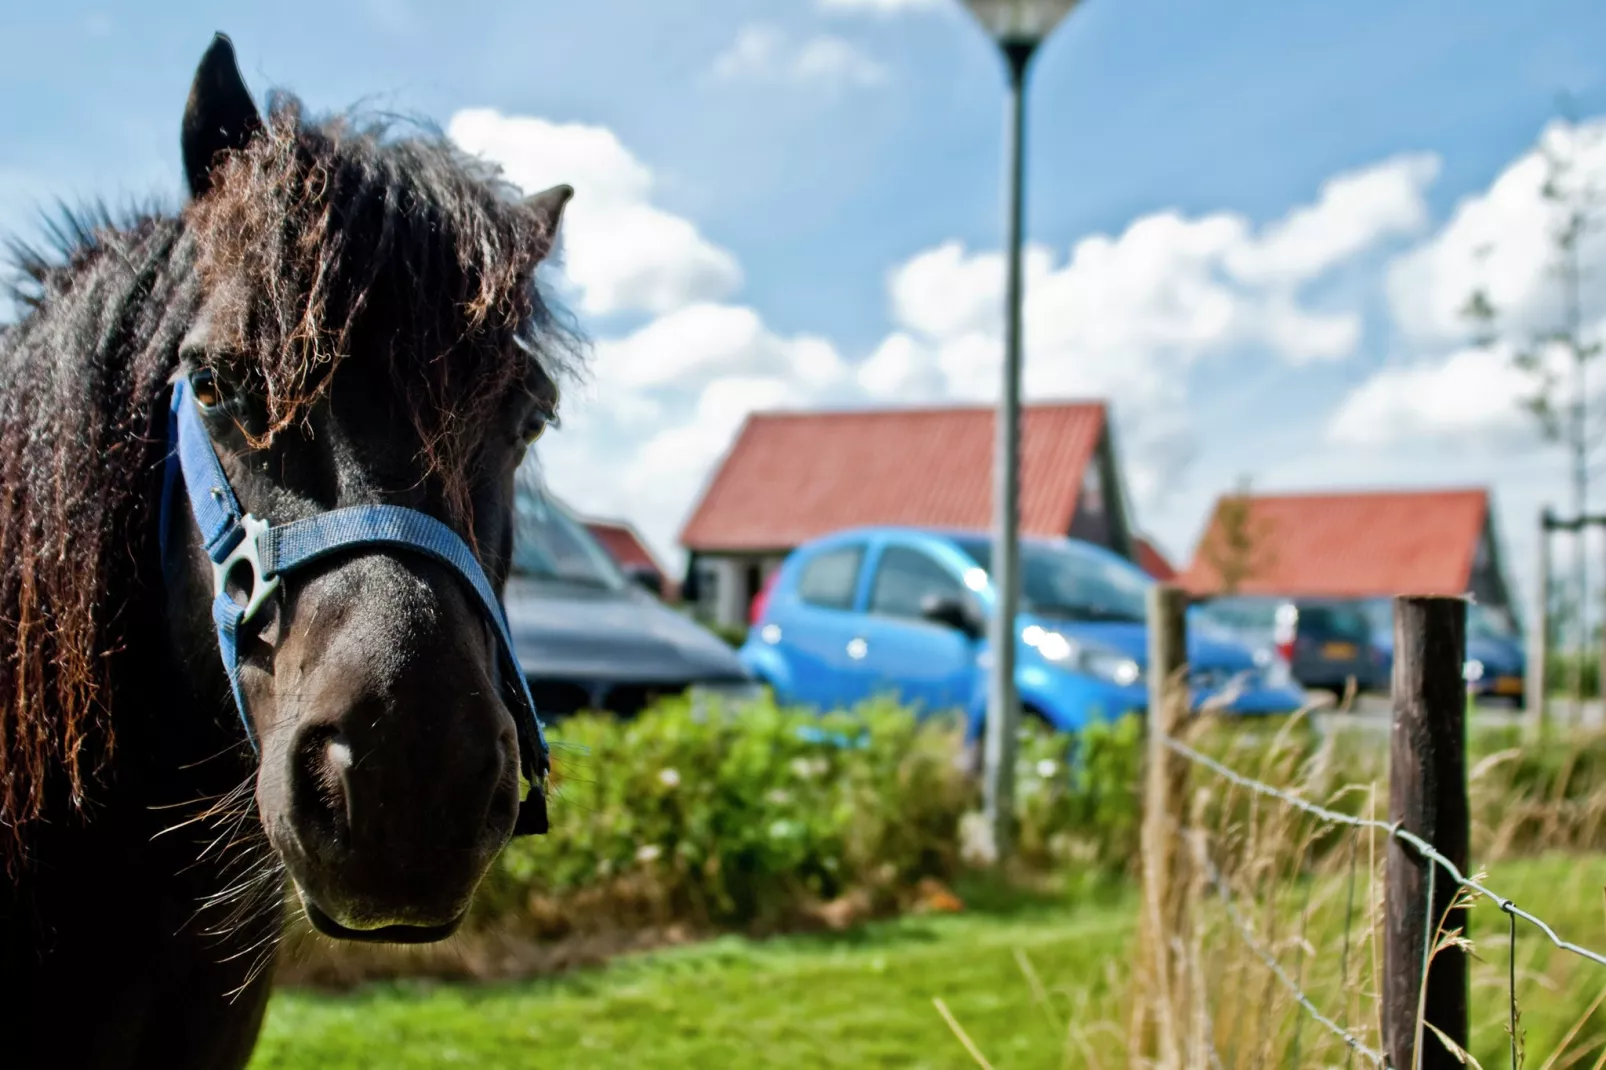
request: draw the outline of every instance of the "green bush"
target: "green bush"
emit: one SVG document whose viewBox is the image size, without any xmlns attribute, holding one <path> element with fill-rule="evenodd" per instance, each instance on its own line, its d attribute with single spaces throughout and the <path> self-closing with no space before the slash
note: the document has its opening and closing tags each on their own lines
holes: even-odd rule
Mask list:
<svg viewBox="0 0 1606 1070">
<path fill-rule="evenodd" d="M 889 703 L 870 703 L 850 713 L 820 717 L 783 710 L 771 703 L 697 708 L 684 699 L 667 702 L 628 723 L 586 714 L 554 726 L 552 828 L 548 835 L 518 840 L 504 852 L 477 900 L 480 921 L 549 914 L 560 928 L 573 924 L 589 898 L 615 921 L 621 907 L 647 921 L 769 928 L 793 922 L 800 911 L 853 890 L 883 902 L 927 876 L 942 876 L 956 868 L 958 823 L 975 791 L 958 764 L 958 728 L 948 724 L 921 724 L 907 711 Z"/>
<path fill-rule="evenodd" d="M 551 832 L 516 840 L 503 852 L 476 897 L 470 930 L 542 939 L 576 932 L 645 931 L 673 926 L 771 931 L 820 921 L 835 903 L 849 920 L 911 906 L 930 891 L 930 881 L 951 883 L 964 867 L 965 818 L 980 807 L 980 785 L 967 769 L 962 726 L 952 719 L 922 719 L 888 701 L 821 717 L 764 701 L 740 706 L 696 705 L 685 698 L 663 702 L 633 720 L 585 714 L 554 725 Z M 1146 738 L 1143 720 L 1130 716 L 1067 736 L 1030 723 L 1023 730 L 1016 780 L 1018 827 L 1015 874 L 1067 883 L 1133 876 L 1138 864 Z M 1475 857 L 1480 863 L 1551 847 L 1606 848 L 1606 735 L 1597 733 L 1528 746 L 1514 729 L 1472 731 L 1468 749 Z M 1386 815 L 1387 733 L 1350 731 L 1322 737 L 1308 718 L 1197 718 L 1189 727 L 1191 745 L 1244 775 L 1345 813 Z M 1268 838 L 1294 844 L 1310 865 L 1348 841 L 1345 834 L 1266 800 L 1197 765 L 1189 765 L 1184 793 L 1186 825 L 1214 830 L 1224 857 L 1260 849 Z"/>
<path fill-rule="evenodd" d="M 822 717 L 761 702 L 735 708 L 664 701 L 632 721 L 587 714 L 554 725 L 551 832 L 513 841 L 481 886 L 465 934 L 446 944 L 402 955 L 293 935 L 280 975 L 303 982 L 337 983 L 410 974 L 487 977 L 546 970 L 636 947 L 718 929 L 765 932 L 824 924 L 837 927 L 866 917 L 936 902 L 965 869 L 966 819 L 980 808 L 980 786 L 968 769 L 961 725 L 881 702 Z M 1143 720 L 1131 716 L 1066 736 L 1029 722 L 1022 732 L 1016 779 L 1018 831 L 1012 878 L 1067 890 L 1136 876 L 1147 743 Z M 1515 729 L 1479 730 L 1469 733 L 1468 760 L 1474 866 L 1549 849 L 1606 850 L 1606 733 L 1560 736 L 1534 746 Z M 1308 718 L 1198 718 L 1188 726 L 1191 746 L 1243 775 L 1344 813 L 1387 818 L 1387 733 L 1369 730 L 1319 735 Z M 1229 872 L 1276 857 L 1310 869 L 1354 838 L 1189 763 L 1182 795 L 1185 826 L 1211 831 L 1216 862 Z"/>
<path fill-rule="evenodd" d="M 1096 722 L 1074 736 L 1057 735 L 1031 721 L 1024 732 L 1017 781 L 1018 850 L 1021 864 L 1034 869 L 1075 869 L 1097 878 L 1125 874 L 1135 867 L 1141 814 L 1141 784 L 1145 747 L 1144 725 L 1140 718 L 1127 716 L 1114 723 Z"/>
</svg>

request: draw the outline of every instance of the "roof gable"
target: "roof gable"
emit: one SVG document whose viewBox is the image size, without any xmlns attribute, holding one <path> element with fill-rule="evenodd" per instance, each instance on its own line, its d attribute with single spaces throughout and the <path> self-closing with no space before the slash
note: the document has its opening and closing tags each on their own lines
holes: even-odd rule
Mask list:
<svg viewBox="0 0 1606 1070">
<path fill-rule="evenodd" d="M 991 524 L 994 410 L 988 407 L 810 413 L 762 413 L 749 417 L 681 532 L 680 543 L 694 552 L 783 550 L 839 528 L 873 524 L 903 524 L 980 530 Z M 1063 535 L 1069 529 L 1084 471 L 1106 429 L 1105 405 L 1094 402 L 1026 405 L 1022 419 L 1020 516 L 1024 534 Z"/>
<path fill-rule="evenodd" d="M 1178 573 L 1165 556 L 1147 536 L 1137 535 L 1132 538 L 1138 565 L 1149 575 L 1156 580 L 1166 582 L 1174 580 Z"/>
<path fill-rule="evenodd" d="M 1236 590 L 1244 594 L 1362 598 L 1412 594 L 1461 595 L 1470 589 L 1475 557 L 1489 514 L 1488 493 L 1482 489 L 1368 492 L 1273 496 L 1225 497 L 1219 501 L 1182 583 L 1197 595 L 1222 592 L 1221 561 L 1235 553 L 1244 576 Z M 1235 522 L 1246 535 L 1234 552 L 1227 528 Z M 1228 520 L 1234 501 L 1247 503 L 1239 521 Z"/>
<path fill-rule="evenodd" d="M 665 572 L 633 527 L 626 522 L 594 519 L 584 521 L 584 526 L 621 567 L 635 566 L 651 568 L 661 576 L 666 576 Z"/>
</svg>

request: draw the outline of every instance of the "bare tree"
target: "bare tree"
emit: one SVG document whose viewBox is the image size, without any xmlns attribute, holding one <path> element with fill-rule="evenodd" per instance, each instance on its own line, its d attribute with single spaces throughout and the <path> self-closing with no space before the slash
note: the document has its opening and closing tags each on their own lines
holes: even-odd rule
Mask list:
<svg viewBox="0 0 1606 1070">
<path fill-rule="evenodd" d="M 1254 517 L 1249 477 L 1242 477 L 1235 492 L 1223 497 L 1218 505 L 1211 536 L 1201 548 L 1205 558 L 1216 572 L 1223 594 L 1231 595 L 1237 593 L 1245 582 L 1259 575 L 1272 564 L 1269 552 L 1264 546 L 1269 530 L 1269 522 Z"/>
<path fill-rule="evenodd" d="M 1472 328 L 1473 342 L 1479 346 L 1511 345 L 1513 365 L 1528 377 L 1533 390 L 1519 401 L 1535 418 L 1545 441 L 1563 445 L 1568 456 L 1573 516 L 1586 516 L 1593 453 L 1602 443 L 1598 435 L 1591 437 L 1587 367 L 1601 351 L 1600 341 L 1586 339 L 1582 305 L 1586 270 L 1581 253 L 1585 239 L 1599 228 L 1606 199 L 1597 179 L 1579 165 L 1585 136 L 1563 102 L 1564 133 L 1539 140 L 1539 150 L 1545 160 L 1545 178 L 1540 193 L 1551 210 L 1547 236 L 1553 254 L 1549 274 L 1555 286 L 1556 310 L 1548 327 L 1502 326 L 1501 313 L 1483 286 L 1473 290 L 1461 312 Z M 1573 616 L 1574 652 L 1571 687 L 1575 715 L 1581 712 L 1584 651 L 1589 643 L 1587 615 L 1580 611 Z M 1572 583 L 1577 607 L 1584 605 L 1587 577 L 1583 527 L 1576 534 Z M 1493 250 L 1484 246 L 1476 255 L 1487 261 Z"/>
</svg>

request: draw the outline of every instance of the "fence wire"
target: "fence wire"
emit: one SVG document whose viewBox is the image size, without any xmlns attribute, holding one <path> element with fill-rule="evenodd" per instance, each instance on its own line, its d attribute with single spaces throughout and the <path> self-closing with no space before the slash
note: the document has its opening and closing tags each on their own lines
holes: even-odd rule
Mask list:
<svg viewBox="0 0 1606 1070">
<path fill-rule="evenodd" d="M 1606 967 L 1606 955 L 1562 939 L 1546 922 L 1516 905 L 1514 901 L 1495 892 L 1480 882 L 1465 876 L 1455 864 L 1426 841 L 1395 823 L 1351 816 L 1309 802 L 1283 790 L 1246 777 L 1169 735 L 1162 740 L 1169 749 L 1192 762 L 1203 766 L 1237 785 L 1305 812 L 1330 824 L 1380 832 L 1411 847 L 1422 859 L 1441 869 L 1458 885 L 1490 900 L 1501 910 L 1534 926 L 1557 948 Z"/>
<path fill-rule="evenodd" d="M 1385 1056 L 1321 1012 L 1296 980 L 1290 977 L 1273 954 L 1258 941 L 1252 927 L 1238 910 L 1227 882 L 1210 857 L 1202 835 L 1195 831 L 1179 830 L 1184 840 L 1192 846 L 1196 860 L 1202 867 L 1207 879 L 1215 889 L 1227 916 L 1237 930 L 1241 941 L 1271 972 L 1312 1018 L 1344 1042 L 1352 1053 L 1358 1054 L 1379 1069 L 1386 1067 Z"/>
<path fill-rule="evenodd" d="M 1425 933 L 1423 977 L 1427 976 L 1437 926 L 1430 915 L 1436 874 L 1441 870 L 1459 887 L 1489 900 L 1510 917 L 1510 960 L 1509 981 L 1511 1058 L 1513 1070 L 1519 1065 L 1517 1028 L 1516 961 L 1517 920 L 1521 919 L 1540 931 L 1554 947 L 1606 967 L 1606 955 L 1562 939 L 1549 924 L 1478 881 L 1463 874 L 1458 866 L 1422 838 L 1397 824 L 1343 814 L 1242 774 L 1167 734 L 1161 738 L 1168 749 L 1189 762 L 1203 767 L 1239 787 L 1308 814 L 1329 825 L 1378 832 L 1409 847 L 1429 865 L 1427 900 L 1429 916 Z M 1178 832 L 1193 848 L 1196 860 L 1220 898 L 1224 910 L 1248 950 L 1260 960 L 1311 1018 L 1346 1043 L 1351 1058 L 1358 1054 L 1376 1068 L 1388 1068 L 1387 1057 L 1321 1012 L 1299 984 L 1261 943 L 1236 906 L 1228 883 L 1210 857 L 1203 832 L 1178 828 Z M 1350 865 L 1350 895 L 1353 899 L 1354 847 L 1353 840 Z M 1349 920 L 1347 915 L 1344 955 L 1347 978 Z"/>
</svg>

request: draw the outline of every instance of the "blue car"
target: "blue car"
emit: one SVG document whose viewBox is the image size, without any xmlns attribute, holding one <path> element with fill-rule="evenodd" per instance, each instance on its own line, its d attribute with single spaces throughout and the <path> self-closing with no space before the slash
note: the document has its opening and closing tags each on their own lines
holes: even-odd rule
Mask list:
<svg viewBox="0 0 1606 1070">
<path fill-rule="evenodd" d="M 1463 673 L 1470 692 L 1478 698 L 1503 698 L 1520 709 L 1526 706 L 1526 651 L 1521 633 L 1506 610 L 1474 603 L 1468 606 L 1466 625 L 1466 652 Z M 1378 599 L 1368 603 L 1366 609 L 1374 625 L 1373 641 L 1388 672 L 1392 671 L 1394 642 L 1392 600 Z"/>
<path fill-rule="evenodd" d="M 963 711 L 973 738 L 983 725 L 989 655 L 985 634 L 995 597 L 988 573 L 992 544 L 987 535 L 905 527 L 875 527 L 842 531 L 804 545 L 789 555 L 772 582 L 766 603 L 738 656 L 752 673 L 772 687 L 779 702 L 829 710 L 845 707 L 887 693 L 926 712 Z M 1017 630 L 1017 685 L 1023 709 L 1059 730 L 1146 709 L 1146 593 L 1153 581 L 1135 565 L 1108 551 L 1079 541 L 1026 539 L 1021 546 L 1022 598 Z M 1257 654 L 1190 617 L 1188 648 L 1196 701 L 1238 713 L 1283 713 L 1300 708 L 1307 701 L 1280 661 Z"/>
</svg>

